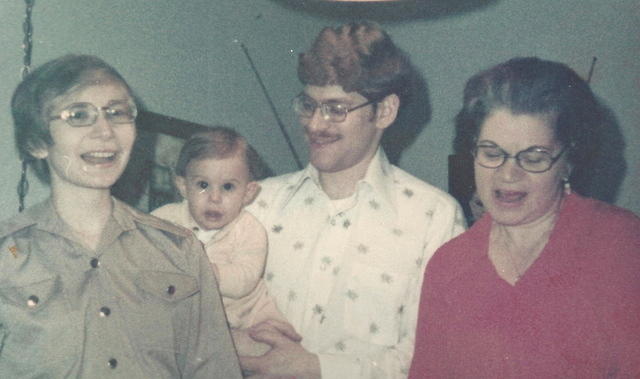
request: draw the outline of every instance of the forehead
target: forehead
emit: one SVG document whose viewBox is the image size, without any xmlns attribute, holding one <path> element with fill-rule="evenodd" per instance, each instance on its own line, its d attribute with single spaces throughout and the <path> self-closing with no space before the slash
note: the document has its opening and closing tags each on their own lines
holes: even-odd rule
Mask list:
<svg viewBox="0 0 640 379">
<path fill-rule="evenodd" d="M 357 92 L 345 92 L 341 86 L 337 85 L 320 86 L 306 85 L 303 92 L 310 97 L 317 101 L 324 102 L 333 100 L 338 101 L 349 102 L 366 101 L 366 98 Z"/>
<path fill-rule="evenodd" d="M 504 147 L 515 147 L 520 149 L 535 145 L 547 146 L 552 147 L 558 143 L 555 137 L 555 132 L 553 127 L 554 117 L 550 115 L 540 114 L 514 114 L 505 109 L 498 109 L 489 114 L 481 126 L 478 140 L 490 140 Z"/>
<path fill-rule="evenodd" d="M 55 98 L 50 103 L 53 107 L 75 102 L 90 102 L 99 105 L 104 105 L 109 102 L 115 100 L 128 100 L 132 97 L 126 85 L 119 80 L 108 76 L 102 76 L 100 77 L 88 78 L 70 89 L 66 93 Z"/>
<path fill-rule="evenodd" d="M 187 175 L 196 176 L 205 176 L 225 179 L 244 178 L 249 175 L 249 168 L 244 155 L 244 154 L 235 153 L 223 158 L 213 157 L 206 157 L 192 160 L 186 167 Z"/>
</svg>

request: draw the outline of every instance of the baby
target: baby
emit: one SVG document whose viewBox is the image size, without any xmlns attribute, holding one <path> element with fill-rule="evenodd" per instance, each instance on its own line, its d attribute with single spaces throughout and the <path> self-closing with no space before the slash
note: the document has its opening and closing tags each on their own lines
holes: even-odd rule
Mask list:
<svg viewBox="0 0 640 379">
<path fill-rule="evenodd" d="M 273 299 L 268 295 L 266 286 L 262 278 L 267 254 L 267 235 L 262 225 L 249 213 L 242 208 L 251 203 L 259 191 L 257 180 L 264 176 L 266 167 L 256 152 L 243 137 L 229 128 L 215 127 L 210 130 L 195 134 L 187 140 L 180 152 L 175 171 L 175 185 L 184 199 L 181 203 L 168 204 L 155 210 L 152 214 L 192 230 L 204 246 L 217 278 L 228 320 L 239 355 L 262 355 L 269 346 L 252 342 L 243 330 L 269 319 L 274 319 L 287 322 L 278 310 Z"/>
</svg>

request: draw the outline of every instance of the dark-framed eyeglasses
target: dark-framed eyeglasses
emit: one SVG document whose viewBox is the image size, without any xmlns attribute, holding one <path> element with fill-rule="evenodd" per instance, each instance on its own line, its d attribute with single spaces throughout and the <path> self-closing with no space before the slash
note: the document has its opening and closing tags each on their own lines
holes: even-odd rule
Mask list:
<svg viewBox="0 0 640 379">
<path fill-rule="evenodd" d="M 549 152 L 539 147 L 533 146 L 519 152 L 514 155 L 510 155 L 497 145 L 488 143 L 482 143 L 474 147 L 472 153 L 476 162 L 483 167 L 492 169 L 496 169 L 504 164 L 507 159 L 511 158 L 515 159 L 519 167 L 528 172 L 533 173 L 540 173 L 548 171 L 556 163 L 566 150 L 564 147 L 556 156 L 552 156 Z"/>
<path fill-rule="evenodd" d="M 133 123 L 137 117 L 138 111 L 134 103 L 130 101 L 117 101 L 109 104 L 108 106 L 99 108 L 91 103 L 85 102 L 74 103 L 66 107 L 58 115 L 50 117 L 50 121 L 60 119 L 66 121 L 70 126 L 75 127 L 90 126 L 95 124 L 101 110 L 104 113 L 105 119 L 114 124 L 124 124 Z"/>
<path fill-rule="evenodd" d="M 324 120 L 337 123 L 344 122 L 348 114 L 348 113 L 377 102 L 380 100 L 370 100 L 361 104 L 351 107 L 346 104 L 338 102 L 320 103 L 305 94 L 300 94 L 293 99 L 292 103 L 292 107 L 297 116 L 303 118 L 312 118 L 317 108 L 320 108 L 321 114 Z"/>
</svg>

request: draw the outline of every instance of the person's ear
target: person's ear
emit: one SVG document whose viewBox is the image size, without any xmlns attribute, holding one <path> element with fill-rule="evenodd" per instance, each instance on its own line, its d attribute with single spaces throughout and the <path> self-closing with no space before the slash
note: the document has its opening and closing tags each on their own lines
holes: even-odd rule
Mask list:
<svg viewBox="0 0 640 379">
<path fill-rule="evenodd" d="M 32 142 L 28 142 L 27 146 L 27 150 L 31 156 L 32 156 L 37 159 L 46 159 L 48 156 L 48 150 L 46 145 L 42 142 L 36 143 Z"/>
<path fill-rule="evenodd" d="M 400 104 L 400 98 L 395 94 L 390 94 L 383 99 L 377 103 L 376 118 L 376 127 L 383 130 L 390 126 L 395 121 L 397 117 Z"/>
<path fill-rule="evenodd" d="M 251 204 L 255 198 L 256 198 L 259 193 L 261 189 L 259 183 L 255 181 L 252 181 L 247 184 L 247 186 L 244 197 L 243 202 L 245 206 Z"/>
<path fill-rule="evenodd" d="M 186 180 L 183 176 L 175 175 L 174 179 L 174 183 L 180 194 L 184 199 L 187 199 Z"/>
</svg>

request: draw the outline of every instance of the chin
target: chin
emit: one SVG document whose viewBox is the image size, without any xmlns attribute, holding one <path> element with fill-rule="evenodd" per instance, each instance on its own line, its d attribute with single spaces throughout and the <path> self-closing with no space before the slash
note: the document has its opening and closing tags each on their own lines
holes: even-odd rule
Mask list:
<svg viewBox="0 0 640 379">
<path fill-rule="evenodd" d="M 311 163 L 319 172 L 328 173 L 334 173 L 342 171 L 350 167 L 344 167 L 345 165 L 335 161 L 321 160 L 313 160 L 312 158 Z"/>
<path fill-rule="evenodd" d="M 223 224 L 222 226 L 220 222 L 213 222 L 205 220 L 201 221 L 203 222 L 198 222 L 196 219 L 196 221 L 200 228 L 201 228 L 206 231 L 216 230 L 220 229 L 224 226 Z"/>
</svg>

